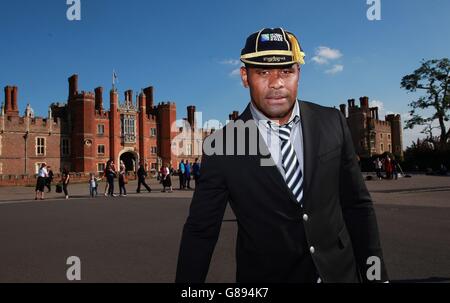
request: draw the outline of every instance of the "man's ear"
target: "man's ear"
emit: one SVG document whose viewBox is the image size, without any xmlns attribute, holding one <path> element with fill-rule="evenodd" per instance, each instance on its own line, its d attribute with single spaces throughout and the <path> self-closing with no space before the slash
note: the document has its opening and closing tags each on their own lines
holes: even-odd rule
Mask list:
<svg viewBox="0 0 450 303">
<path fill-rule="evenodd" d="M 297 64 L 298 72 L 298 76 L 300 82 L 301 76 L 301 65 L 299 64 Z"/>
<path fill-rule="evenodd" d="M 240 73 L 242 82 L 244 87 L 247 88 L 249 87 L 248 81 L 248 77 L 247 70 L 243 65 L 240 69 Z"/>
</svg>

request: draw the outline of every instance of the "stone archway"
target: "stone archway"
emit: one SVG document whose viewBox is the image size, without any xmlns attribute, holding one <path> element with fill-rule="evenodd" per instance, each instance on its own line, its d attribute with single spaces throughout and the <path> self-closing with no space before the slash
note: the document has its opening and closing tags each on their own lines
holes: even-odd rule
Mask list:
<svg viewBox="0 0 450 303">
<path fill-rule="evenodd" d="M 129 150 L 125 150 L 119 154 L 119 164 L 121 159 L 124 162 L 126 169 L 127 172 L 134 172 L 138 169 L 137 165 L 139 164 L 139 156 L 136 152 Z"/>
</svg>

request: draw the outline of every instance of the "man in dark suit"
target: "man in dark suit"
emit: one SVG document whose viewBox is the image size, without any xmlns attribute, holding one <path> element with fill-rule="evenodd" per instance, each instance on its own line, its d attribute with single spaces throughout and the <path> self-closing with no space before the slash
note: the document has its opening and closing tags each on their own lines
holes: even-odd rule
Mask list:
<svg viewBox="0 0 450 303">
<path fill-rule="evenodd" d="M 300 65 L 304 63 L 304 55 L 295 36 L 280 28 L 262 30 L 249 36 L 241 55 L 241 61 L 246 65 L 240 69 L 244 86 L 250 89 L 251 101 L 241 116 L 207 138 L 204 143 L 201 172 L 183 232 L 179 253 L 176 282 L 204 282 L 219 233 L 225 209 L 228 201 L 236 217 L 238 226 L 236 254 L 237 267 L 236 282 L 343 282 L 388 281 L 380 243 L 376 218 L 370 195 L 363 180 L 357 161 L 351 136 L 344 117 L 338 110 L 297 100 L 297 89 L 300 76 Z"/>
</svg>

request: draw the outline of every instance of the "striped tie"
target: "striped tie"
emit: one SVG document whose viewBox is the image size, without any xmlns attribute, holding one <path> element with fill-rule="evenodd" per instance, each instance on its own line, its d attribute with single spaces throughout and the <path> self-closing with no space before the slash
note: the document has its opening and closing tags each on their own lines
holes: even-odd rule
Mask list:
<svg viewBox="0 0 450 303">
<path fill-rule="evenodd" d="M 302 203 L 301 202 L 303 195 L 303 176 L 295 151 L 290 140 L 290 136 L 292 128 L 292 123 L 279 127 L 279 136 L 281 141 L 281 145 L 282 165 L 285 172 L 285 179 L 286 183 L 291 190 L 298 203 Z"/>
</svg>

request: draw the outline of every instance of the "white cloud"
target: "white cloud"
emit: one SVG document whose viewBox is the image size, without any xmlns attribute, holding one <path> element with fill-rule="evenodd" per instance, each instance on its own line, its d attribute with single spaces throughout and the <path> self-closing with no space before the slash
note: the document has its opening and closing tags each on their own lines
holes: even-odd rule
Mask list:
<svg viewBox="0 0 450 303">
<path fill-rule="evenodd" d="M 372 107 L 378 107 L 379 117 L 383 116 L 384 114 L 384 103 L 382 101 L 378 100 L 371 100 L 369 106 Z M 390 112 L 386 114 L 393 113 L 394 112 Z"/>
<path fill-rule="evenodd" d="M 337 64 L 335 65 L 331 68 L 325 71 L 326 74 L 336 74 L 343 71 L 344 67 L 343 65 Z"/>
<path fill-rule="evenodd" d="M 220 64 L 228 65 L 232 65 L 235 66 L 240 64 L 240 61 L 235 59 L 226 59 L 221 61 L 220 60 Z"/>
<path fill-rule="evenodd" d="M 231 76 L 236 76 L 240 75 L 240 68 L 235 68 L 237 69 L 233 69 L 229 74 Z"/>
<path fill-rule="evenodd" d="M 315 56 L 312 58 L 312 62 L 313 61 L 318 64 L 320 65 L 327 64 L 328 62 L 325 58 L 317 56 Z"/>
<path fill-rule="evenodd" d="M 334 60 L 341 58 L 343 55 L 340 50 L 336 49 L 333 49 L 329 47 L 323 46 L 321 46 L 316 49 L 315 54 L 315 55 L 312 59 L 314 62 L 320 65 L 326 64 L 330 63 L 328 62 Z"/>
</svg>

